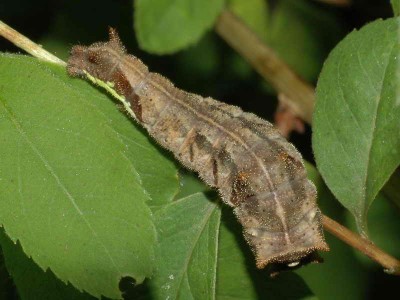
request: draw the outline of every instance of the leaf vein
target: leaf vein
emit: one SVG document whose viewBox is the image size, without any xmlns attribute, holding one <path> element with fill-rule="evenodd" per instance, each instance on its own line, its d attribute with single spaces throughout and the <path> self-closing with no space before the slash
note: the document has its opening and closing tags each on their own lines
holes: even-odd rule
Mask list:
<svg viewBox="0 0 400 300">
<path fill-rule="evenodd" d="M 72 205 L 84 222 L 88 227 L 98 242 L 103 248 L 106 254 L 118 272 L 118 269 L 115 262 L 107 248 L 100 239 L 97 233 L 91 225 L 77 204 L 73 196 L 63 184 L 58 176 L 49 163 L 29 138 L 19 122 L 17 121 L 15 117 L 5 103 L 2 100 L 1 103 L 7 113 L 9 118 L 14 125 L 17 130 L 27 143 L 31 149 L 37 156 L 42 162 L 47 170 L 55 180 L 58 185 L 66 196 Z"/>
<path fill-rule="evenodd" d="M 207 211 L 206 215 L 203 221 L 200 226 L 200 229 L 196 237 L 195 237 L 193 245 L 189 251 L 188 255 L 184 263 L 184 265 L 182 269 L 182 273 L 179 280 L 176 291 L 177 291 L 175 297 L 172 299 L 178 299 L 179 292 L 181 287 L 184 275 L 183 273 L 187 273 L 188 265 L 192 258 L 193 253 L 196 246 L 197 245 L 202 233 L 203 233 L 213 212 L 217 207 L 214 203 L 208 203 L 209 207 Z M 190 287 L 189 279 L 188 277 L 188 284 Z"/>
</svg>

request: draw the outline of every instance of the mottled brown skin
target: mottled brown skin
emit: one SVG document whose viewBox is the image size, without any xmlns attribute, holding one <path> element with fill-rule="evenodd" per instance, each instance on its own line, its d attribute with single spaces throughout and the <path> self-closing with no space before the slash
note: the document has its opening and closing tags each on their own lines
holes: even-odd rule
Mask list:
<svg viewBox="0 0 400 300">
<path fill-rule="evenodd" d="M 243 226 L 245 237 L 256 255 L 257 267 L 262 268 L 271 263 L 277 264 L 284 268 L 300 265 L 313 259 L 316 250 L 329 251 L 328 247 L 324 240 L 321 223 L 321 214 L 316 204 L 316 188 L 307 178 L 301 156 L 294 146 L 286 141 L 270 123 L 250 113 L 243 112 L 240 108 L 207 98 L 185 92 L 175 87 L 170 81 L 158 74 L 149 72 L 147 67 L 137 58 L 127 54 L 115 31 L 110 29 L 110 42 L 96 43 L 88 47 L 78 46 L 73 47 L 67 68 L 71 76 L 84 76 L 84 71 L 103 81 L 113 82 L 116 90 L 130 106 L 136 120 L 164 147 L 172 151 L 177 159 L 188 168 L 196 171 L 209 186 L 217 188 L 224 202 L 233 207 L 237 218 Z"/>
</svg>

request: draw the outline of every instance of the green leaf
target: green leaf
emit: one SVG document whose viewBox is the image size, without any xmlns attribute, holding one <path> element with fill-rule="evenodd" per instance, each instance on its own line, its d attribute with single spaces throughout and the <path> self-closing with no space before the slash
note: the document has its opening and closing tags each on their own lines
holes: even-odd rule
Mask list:
<svg viewBox="0 0 400 300">
<path fill-rule="evenodd" d="M 214 0 L 210 1 L 196 0 L 159 0 L 155 1 L 141 0 L 136 0 L 134 14 L 136 35 L 141 48 L 151 53 L 162 54 L 172 53 L 180 50 L 198 41 L 206 31 L 210 29 L 213 25 L 224 4 L 224 0 Z"/>
<path fill-rule="evenodd" d="M 185 169 L 181 169 L 179 170 L 180 176 L 180 189 L 177 195 L 176 194 L 176 199 L 187 197 L 195 193 L 202 192 L 209 193 L 211 190 L 211 188 L 207 186 L 202 182 L 200 180 L 197 174 L 189 171 Z"/>
<path fill-rule="evenodd" d="M 71 284 L 67 285 L 59 280 L 49 269 L 45 272 L 41 269 L 30 259 L 24 254 L 20 245 L 18 244 L 14 244 L 6 235 L 3 229 L 0 229 L 0 244 L 3 251 L 6 266 L 10 273 L 17 288 L 19 297 L 24 300 L 33 299 L 61 299 L 94 300 L 95 298 L 85 293 L 78 292 Z"/>
<path fill-rule="evenodd" d="M 186 197 L 178 199 L 171 203 L 165 205 L 154 214 L 159 234 L 159 245 L 157 253 L 157 270 L 154 277 L 149 283 L 153 296 L 157 299 L 214 299 L 216 285 L 215 284 L 217 256 L 217 245 L 220 220 L 220 211 L 217 205 L 209 200 L 200 192 Z"/>
<path fill-rule="evenodd" d="M 195 175 L 184 173 L 181 177 L 181 190 L 174 202 L 165 204 L 154 209 L 156 222 L 159 233 L 159 247 L 156 255 L 157 269 L 153 277 L 141 286 L 132 288 L 126 292 L 126 299 L 254 299 L 258 297 L 268 299 L 313 299 L 312 293 L 301 278 L 294 274 L 284 274 L 275 279 L 270 279 L 266 271 L 256 270 L 255 261 L 250 249 L 243 239 L 241 226 L 236 220 L 230 208 L 224 205 L 222 219 L 220 203 L 215 203 L 211 199 L 219 199 L 215 192 L 204 192 L 205 186 L 195 182 Z"/>
<path fill-rule="evenodd" d="M 399 16 L 400 14 L 400 0 L 391 0 L 392 9 L 393 9 L 394 16 Z"/>
<path fill-rule="evenodd" d="M 152 274 L 154 266 L 154 251 L 156 232 L 147 202 L 155 204 L 161 201 L 171 201 L 177 190 L 177 179 L 174 164 L 164 158 L 154 146 L 132 122 L 119 111 L 110 99 L 83 81 L 69 78 L 63 68 L 40 62 L 28 57 L 12 55 L 0 55 L 0 198 L 0 223 L 13 241 L 19 240 L 25 253 L 43 269 L 49 268 L 64 282 L 69 281 L 80 290 L 84 290 L 96 296 L 103 295 L 114 298 L 120 297 L 118 285 L 121 276 L 131 276 L 139 283 Z M 165 176 L 157 178 L 161 171 Z"/>
<path fill-rule="evenodd" d="M 354 215 L 360 232 L 366 235 L 367 225 L 367 212 L 373 200 L 400 162 L 400 93 L 399 42 L 398 30 L 400 23 L 400 19 L 394 18 L 383 21 L 379 20 L 365 26 L 359 31 L 355 31 L 348 35 L 332 52 L 325 64 L 318 83 L 313 128 L 313 146 L 318 168 L 331 191 L 344 206 Z"/>
</svg>

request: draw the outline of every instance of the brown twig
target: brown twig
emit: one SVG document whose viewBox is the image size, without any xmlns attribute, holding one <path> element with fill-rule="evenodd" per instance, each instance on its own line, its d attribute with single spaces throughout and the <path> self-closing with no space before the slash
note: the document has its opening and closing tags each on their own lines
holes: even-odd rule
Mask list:
<svg viewBox="0 0 400 300">
<path fill-rule="evenodd" d="M 60 59 L 44 49 L 39 45 L 35 43 L 12 28 L 0 20 L 0 35 L 8 40 L 18 47 L 24 50 L 28 53 L 37 58 L 54 63 L 65 66 L 67 64 Z"/>
<path fill-rule="evenodd" d="M 335 221 L 324 215 L 323 214 L 322 221 L 323 225 L 326 230 L 354 248 L 360 251 L 373 260 L 377 262 L 385 268 L 385 272 L 395 275 L 400 275 L 400 261 L 391 256 L 383 251 L 370 241 L 362 238 L 345 227 Z"/>
<path fill-rule="evenodd" d="M 311 123 L 314 104 L 314 90 L 312 86 L 303 81 L 292 71 L 288 65 L 279 58 L 272 49 L 264 44 L 253 31 L 249 28 L 239 19 L 228 10 L 224 9 L 217 21 L 215 29 L 220 36 L 233 48 L 238 52 L 280 93 L 284 93 L 289 101 L 285 104 L 291 108 L 294 114 L 309 123 Z"/>
<path fill-rule="evenodd" d="M 284 94 L 287 102 L 285 104 L 292 109 L 293 113 L 307 122 L 311 124 L 315 98 L 314 88 L 301 79 L 279 57 L 272 49 L 263 43 L 251 29 L 229 11 L 225 9 L 221 14 L 216 24 L 215 30 L 225 41 L 248 61 L 262 76 L 267 81 L 277 90 L 278 94 Z M 363 253 L 380 264 L 392 274 L 400 275 L 400 262 L 383 251 L 369 241 L 354 233 L 325 215 L 323 217 L 323 225 L 325 229 L 333 234 L 337 237 Z"/>
</svg>

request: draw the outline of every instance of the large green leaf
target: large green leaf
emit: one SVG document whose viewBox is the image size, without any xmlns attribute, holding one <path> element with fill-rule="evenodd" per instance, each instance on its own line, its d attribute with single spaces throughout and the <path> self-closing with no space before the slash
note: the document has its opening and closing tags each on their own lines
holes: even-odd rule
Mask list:
<svg viewBox="0 0 400 300">
<path fill-rule="evenodd" d="M 14 244 L 6 235 L 2 229 L 0 231 L 0 244 L 3 251 L 4 258 L 7 269 L 10 273 L 17 288 L 19 297 L 24 300 L 41 299 L 50 299 L 67 300 L 71 299 L 82 300 L 92 300 L 97 299 L 85 293 L 78 292 L 71 284 L 67 285 L 59 280 L 50 270 L 43 271 L 30 259 L 26 256 L 19 244 Z"/>
<path fill-rule="evenodd" d="M 172 53 L 182 49 L 198 41 L 206 31 L 212 27 L 224 4 L 224 0 L 213 0 L 209 1 L 197 0 L 157 0 L 153 1 L 143 0 L 135 0 L 135 30 L 140 47 L 145 50 L 152 53 L 163 54 Z"/>
<path fill-rule="evenodd" d="M 341 203 L 350 210 L 356 219 L 359 231 L 366 235 L 367 213 L 370 205 L 382 187 L 400 162 L 400 101 L 399 34 L 400 19 L 393 18 L 384 21 L 379 20 L 367 25 L 360 30 L 352 32 L 334 49 L 326 62 L 320 77 L 317 88 L 317 99 L 314 116 L 313 137 L 313 146 L 318 167 L 329 188 Z"/>
<path fill-rule="evenodd" d="M 156 232 L 152 219 L 152 214 L 146 202 L 171 201 L 177 189 L 176 170 L 173 163 L 165 159 L 140 130 L 118 110 L 110 100 L 83 81 L 69 78 L 63 68 L 43 63 L 31 58 L 12 55 L 0 55 L 0 223 L 13 241 L 19 240 L 25 253 L 32 258 L 43 269 L 49 268 L 61 279 L 96 296 L 119 297 L 118 282 L 122 276 L 130 276 L 140 282 L 152 274 L 154 266 L 154 248 L 156 241 Z M 161 171 L 165 176 L 158 178 Z"/>
</svg>

